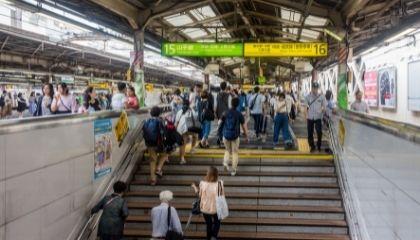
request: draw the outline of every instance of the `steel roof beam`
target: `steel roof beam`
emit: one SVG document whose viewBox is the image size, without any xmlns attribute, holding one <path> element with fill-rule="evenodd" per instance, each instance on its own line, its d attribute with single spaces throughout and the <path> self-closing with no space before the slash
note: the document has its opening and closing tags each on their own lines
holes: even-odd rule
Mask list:
<svg viewBox="0 0 420 240">
<path fill-rule="evenodd" d="M 136 29 L 139 27 L 137 23 L 137 18 L 139 14 L 139 12 L 137 8 L 123 0 L 89 0 L 121 16 L 125 17 L 133 28 Z"/>
<path fill-rule="evenodd" d="M 0 48 L 0 52 L 3 50 L 7 43 L 9 39 L 9 36 L 7 36 L 3 42 Z"/>
</svg>

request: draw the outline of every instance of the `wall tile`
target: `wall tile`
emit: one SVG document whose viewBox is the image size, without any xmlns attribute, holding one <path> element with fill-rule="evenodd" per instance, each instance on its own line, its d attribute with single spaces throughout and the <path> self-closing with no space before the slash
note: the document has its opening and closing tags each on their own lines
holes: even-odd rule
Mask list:
<svg viewBox="0 0 420 240">
<path fill-rule="evenodd" d="M 72 161 L 67 161 L 62 163 L 48 167 L 49 168 L 42 169 L 41 181 L 42 185 L 42 192 L 43 200 L 44 204 L 51 202 L 66 195 L 71 193 L 71 186 L 72 182 L 70 177 L 72 170 L 72 165 L 73 167 Z"/>
<path fill-rule="evenodd" d="M 5 233 L 5 226 L 1 226 L 0 229 L 0 240 L 5 240 L 5 236 L 6 238 Z"/>
<path fill-rule="evenodd" d="M 6 189 L 6 220 L 7 222 L 11 221 L 32 211 L 42 206 L 43 204 L 43 195 L 41 177 L 41 171 L 36 171 L 24 175 L 7 180 Z"/>
<path fill-rule="evenodd" d="M 73 160 L 74 170 L 73 175 L 72 173 L 73 183 L 73 191 L 76 191 L 92 183 L 93 179 L 94 154 L 92 153 L 90 154 L 84 155 Z"/>
<path fill-rule="evenodd" d="M 6 135 L 0 135 L 0 181 L 4 179 L 5 179 L 6 173 L 6 154 L 5 141 Z"/>
<path fill-rule="evenodd" d="M 57 221 L 67 216 L 71 213 L 72 207 L 72 196 L 68 195 L 63 198 L 56 201 L 44 207 L 42 212 L 43 218 L 44 228 L 47 227 Z"/>
<path fill-rule="evenodd" d="M 5 214 L 6 216 L 5 209 L 5 203 L 6 205 L 5 198 L 5 181 L 0 181 L 0 226 L 2 226 L 5 222 Z"/>
<path fill-rule="evenodd" d="M 42 222 L 42 210 L 38 210 L 34 212 L 19 218 L 11 222 L 6 225 L 6 240 L 41 240 L 41 231 L 43 223 Z"/>
<path fill-rule="evenodd" d="M 81 208 L 85 208 L 87 207 L 89 202 L 92 198 L 94 193 L 91 185 L 89 185 L 79 190 L 73 194 L 73 210 Z"/>
<path fill-rule="evenodd" d="M 6 149 L 19 149 L 19 151 L 6 151 L 6 166 L 7 170 L 6 175 L 8 177 L 16 175 L 40 168 L 47 165 L 59 162 L 93 151 L 93 132 L 91 124 L 78 124 L 80 125 L 62 126 L 56 128 L 44 129 L 22 132 L 9 135 L 7 137 L 5 145 Z"/>
</svg>

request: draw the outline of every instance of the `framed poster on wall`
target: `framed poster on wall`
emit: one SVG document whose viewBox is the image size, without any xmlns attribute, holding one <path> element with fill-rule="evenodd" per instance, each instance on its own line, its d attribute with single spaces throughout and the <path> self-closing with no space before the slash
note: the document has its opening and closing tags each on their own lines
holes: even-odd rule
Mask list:
<svg viewBox="0 0 420 240">
<path fill-rule="evenodd" d="M 413 111 L 420 111 L 420 61 L 415 61 L 417 62 L 412 62 L 408 64 L 408 110 Z"/>
<path fill-rule="evenodd" d="M 390 68 L 386 68 L 379 70 L 378 74 L 379 90 L 379 105 L 384 108 L 395 109 L 396 109 L 397 105 L 397 71 L 395 67 L 388 67 Z"/>
<path fill-rule="evenodd" d="M 376 71 L 369 71 L 364 73 L 364 94 L 366 103 L 371 107 L 378 107 L 378 72 Z"/>
</svg>

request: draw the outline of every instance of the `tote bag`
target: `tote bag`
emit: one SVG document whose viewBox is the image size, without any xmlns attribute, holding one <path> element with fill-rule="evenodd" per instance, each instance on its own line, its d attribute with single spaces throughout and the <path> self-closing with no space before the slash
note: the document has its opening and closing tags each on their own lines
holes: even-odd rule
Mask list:
<svg viewBox="0 0 420 240">
<path fill-rule="evenodd" d="M 217 215 L 219 220 L 222 220 L 228 217 L 229 213 L 227 202 L 225 197 L 223 193 L 223 185 L 221 181 L 219 181 L 218 184 L 218 194 L 216 198 L 216 205 Z"/>
</svg>

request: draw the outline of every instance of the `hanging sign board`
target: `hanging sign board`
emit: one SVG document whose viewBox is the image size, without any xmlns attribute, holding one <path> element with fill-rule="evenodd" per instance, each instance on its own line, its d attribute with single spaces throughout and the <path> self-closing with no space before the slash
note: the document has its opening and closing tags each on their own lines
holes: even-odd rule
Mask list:
<svg viewBox="0 0 420 240">
<path fill-rule="evenodd" d="M 154 88 L 154 85 L 152 84 L 145 84 L 145 88 L 147 92 L 153 92 Z"/>
<path fill-rule="evenodd" d="M 163 56 L 173 56 L 196 57 L 243 57 L 243 43 L 163 43 L 162 46 L 161 52 Z"/>
<path fill-rule="evenodd" d="M 328 55 L 328 43 L 244 43 L 244 57 L 324 57 Z"/>
<path fill-rule="evenodd" d="M 74 76 L 70 75 L 58 75 L 59 78 L 60 76 L 61 83 L 72 84 L 74 84 Z"/>
</svg>

